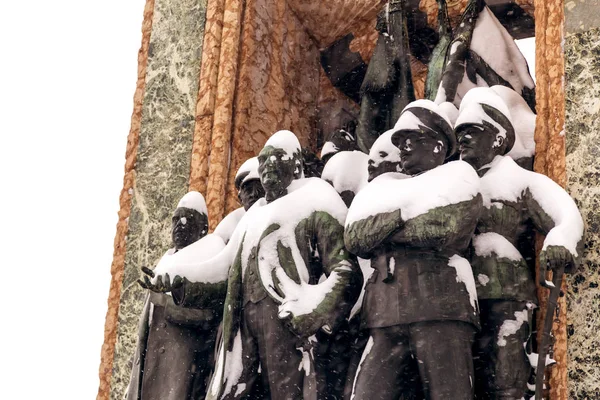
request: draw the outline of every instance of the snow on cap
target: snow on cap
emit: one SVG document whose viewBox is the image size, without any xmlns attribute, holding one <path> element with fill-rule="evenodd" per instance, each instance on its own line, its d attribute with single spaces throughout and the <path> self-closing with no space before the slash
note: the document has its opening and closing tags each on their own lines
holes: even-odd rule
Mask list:
<svg viewBox="0 0 600 400">
<path fill-rule="evenodd" d="M 204 198 L 202 194 L 196 191 L 191 191 L 182 197 L 177 206 L 177 208 L 187 208 L 192 209 L 197 211 L 201 214 L 208 215 L 206 203 Z"/>
<path fill-rule="evenodd" d="M 287 154 L 291 156 L 295 154 L 300 154 L 301 150 L 300 144 L 295 134 L 288 130 L 281 130 L 274 133 L 267 141 L 263 147 L 271 146 L 275 148 L 279 148 L 284 150 Z"/>
<path fill-rule="evenodd" d="M 370 160 L 374 161 L 374 166 L 377 167 L 380 163 L 384 161 L 395 162 L 400 162 L 400 149 L 393 144 L 392 139 L 392 135 L 397 132 L 394 128 L 385 132 L 376 139 L 370 150 L 369 155 Z M 385 156 L 380 155 L 383 153 L 387 153 Z"/>
<path fill-rule="evenodd" d="M 442 134 L 447 138 L 448 144 L 446 159 L 453 155 L 457 148 L 457 144 L 456 137 L 453 131 L 451 122 L 445 111 L 437 104 L 430 100 L 421 99 L 409 103 L 404 109 L 400 117 L 394 127 L 395 133 L 403 131 L 418 131 L 424 133 Z"/>
<path fill-rule="evenodd" d="M 515 131 L 511 120 L 511 116 L 507 105 L 495 91 L 488 87 L 477 87 L 469 90 L 463 98 L 460 106 L 459 113 L 455 126 L 455 131 L 462 125 L 470 124 L 482 126 L 491 125 L 498 131 L 498 135 L 505 138 L 508 144 L 506 150 L 507 154 L 515 144 Z"/>
<path fill-rule="evenodd" d="M 250 180 L 255 179 L 259 180 L 260 178 L 258 172 L 259 163 L 257 157 L 252 157 L 247 160 L 241 165 L 236 174 L 234 182 L 236 189 L 239 190 L 242 184 Z"/>
<path fill-rule="evenodd" d="M 451 126 L 455 126 L 454 125 L 458 116 L 458 110 L 454 104 L 450 102 L 444 102 L 440 104 L 439 103 L 439 108 L 443 111 L 444 111 L 450 122 Z"/>
<path fill-rule="evenodd" d="M 534 136 L 536 119 L 536 115 L 531 109 L 523 97 L 511 88 L 501 85 L 496 85 L 491 87 L 502 99 L 508 108 L 511 116 L 516 137 L 515 143 L 512 149 L 507 155 L 514 159 L 533 156 L 535 153 L 535 143 Z"/>
<path fill-rule="evenodd" d="M 325 142 L 321 150 L 320 157 L 322 158 L 327 155 L 329 154 L 336 153 L 340 150 L 339 149 L 335 144 L 335 143 L 331 141 L 326 141 L 328 142 Z"/>
</svg>

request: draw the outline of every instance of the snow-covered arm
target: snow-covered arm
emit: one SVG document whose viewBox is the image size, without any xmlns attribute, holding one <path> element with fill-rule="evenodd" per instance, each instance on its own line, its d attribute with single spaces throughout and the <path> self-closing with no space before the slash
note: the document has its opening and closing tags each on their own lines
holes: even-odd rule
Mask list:
<svg viewBox="0 0 600 400">
<path fill-rule="evenodd" d="M 450 248 L 461 250 L 466 247 L 475 228 L 482 208 L 482 199 L 480 194 L 469 200 L 434 208 L 405 222 L 403 227 L 389 238 L 388 243 L 417 247 L 442 248 Z"/>
<path fill-rule="evenodd" d="M 321 320 L 320 326 L 326 326 L 334 330 L 349 314 L 360 293 L 363 279 L 356 257 L 346 250 L 344 243 L 344 228 L 336 219 L 326 212 L 317 212 L 313 214 L 314 224 L 314 232 L 318 253 L 324 273 L 328 280 L 335 280 L 332 290 L 327 293 L 319 305 L 310 316 Z"/>
<path fill-rule="evenodd" d="M 527 171 L 528 186 L 524 193 L 525 209 L 538 231 L 546 236 L 543 246 L 541 257 L 560 257 L 554 263 L 563 262 L 568 264 L 567 271 L 579 265 L 584 243 L 584 224 L 580 213 L 574 201 L 563 188 L 544 175 Z M 568 251 L 568 255 L 556 255 L 557 248 L 563 248 Z"/>
<path fill-rule="evenodd" d="M 373 251 L 378 247 L 384 244 L 385 242 L 393 233 L 398 231 L 403 226 L 404 222 L 401 217 L 401 210 L 377 214 L 354 222 L 347 226 L 344 233 L 344 240 L 347 250 L 361 258 L 370 259 Z"/>
</svg>

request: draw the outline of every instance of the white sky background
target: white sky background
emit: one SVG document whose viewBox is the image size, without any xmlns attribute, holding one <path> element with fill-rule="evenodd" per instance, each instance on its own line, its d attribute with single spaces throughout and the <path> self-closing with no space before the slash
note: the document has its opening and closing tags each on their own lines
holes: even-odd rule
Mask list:
<svg viewBox="0 0 600 400">
<path fill-rule="evenodd" d="M 144 0 L 113 0 L 95 1 L 73 0 L 0 1 L 0 230 L 2 283 L 0 287 L 2 314 L 0 329 L 0 399 L 95 399 L 99 382 L 98 373 L 108 294 L 119 197 L 123 176 L 127 135 L 129 131 L 137 73 L 137 53 L 140 47 Z"/>
<path fill-rule="evenodd" d="M 3 272 L 0 299 L 3 305 L 0 329 L 0 399 L 93 399 L 97 394 L 100 353 L 103 337 L 119 196 L 122 185 L 126 139 L 129 131 L 137 72 L 137 53 L 140 47 L 144 0 L 107 0 L 100 2 L 77 0 L 33 0 L 0 2 L 0 176 L 0 237 L 3 253 L 1 265 Z"/>
</svg>

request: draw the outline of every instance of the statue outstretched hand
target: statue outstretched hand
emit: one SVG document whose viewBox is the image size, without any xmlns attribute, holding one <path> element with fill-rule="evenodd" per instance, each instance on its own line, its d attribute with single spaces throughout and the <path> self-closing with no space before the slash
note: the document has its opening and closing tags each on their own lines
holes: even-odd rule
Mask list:
<svg viewBox="0 0 600 400">
<path fill-rule="evenodd" d="M 142 267 L 141 269 L 144 274 L 143 279 L 137 279 L 138 284 L 144 288 L 158 293 L 166 293 L 178 288 L 183 285 L 183 279 L 181 276 L 177 275 L 174 277 L 172 283 L 168 273 L 161 275 L 156 276 L 156 280 L 154 282 L 151 280 L 155 278 L 155 273 L 150 269 L 146 267 Z"/>
</svg>

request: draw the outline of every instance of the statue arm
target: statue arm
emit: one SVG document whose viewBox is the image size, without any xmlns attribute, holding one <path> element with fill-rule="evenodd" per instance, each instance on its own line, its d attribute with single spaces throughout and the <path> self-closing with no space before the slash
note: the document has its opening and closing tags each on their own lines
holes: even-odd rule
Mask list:
<svg viewBox="0 0 600 400">
<path fill-rule="evenodd" d="M 363 281 L 362 275 L 356 257 L 345 248 L 344 239 L 344 228 L 337 220 L 327 213 L 319 212 L 316 215 L 315 232 L 319 254 L 324 272 L 328 279 L 336 279 L 336 283 L 315 311 L 324 321 L 323 326 L 327 326 L 331 329 L 336 329 L 340 322 L 349 315 L 351 309 L 359 296 Z"/>
<path fill-rule="evenodd" d="M 425 213 L 420 215 L 405 222 L 404 226 L 390 236 L 389 243 L 409 246 L 422 247 L 445 247 L 449 245 L 453 245 L 452 238 L 461 240 L 472 235 L 482 208 L 482 199 L 480 194 L 469 200 L 434 208 Z"/>
<path fill-rule="evenodd" d="M 347 250 L 361 258 L 367 259 L 371 258 L 371 255 L 376 248 L 384 244 L 395 232 L 399 232 L 404 225 L 404 222 L 401 217 L 401 209 L 396 211 L 374 215 L 364 219 L 353 222 L 347 226 L 344 232 L 344 240 Z"/>
<path fill-rule="evenodd" d="M 524 203 L 524 210 L 532 221 L 536 230 L 546 236 L 540 256 L 540 260 L 549 262 L 552 269 L 559 263 L 566 263 L 568 272 L 580 263 L 584 242 L 584 225 L 582 217 L 574 201 L 563 188 L 544 175 L 528 171 L 529 184 L 523 195 Z"/>
</svg>

